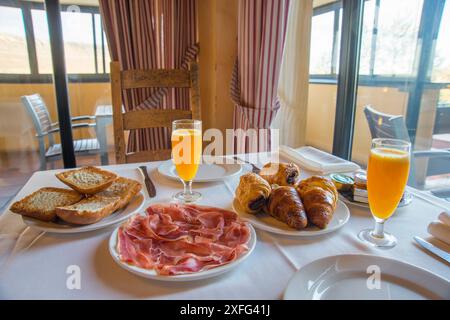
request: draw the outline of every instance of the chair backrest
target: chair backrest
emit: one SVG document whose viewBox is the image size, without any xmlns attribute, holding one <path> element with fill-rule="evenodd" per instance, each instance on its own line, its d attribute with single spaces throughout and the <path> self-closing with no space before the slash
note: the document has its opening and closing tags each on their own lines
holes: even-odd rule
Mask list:
<svg viewBox="0 0 450 320">
<path fill-rule="evenodd" d="M 111 78 L 114 134 L 116 159 L 117 163 L 126 163 L 150 161 L 165 160 L 170 158 L 172 150 L 168 149 L 151 151 L 143 151 L 132 153 L 126 153 L 125 135 L 125 131 L 129 130 L 149 128 L 159 128 L 163 127 L 170 128 L 174 120 L 185 119 L 200 119 L 200 101 L 198 71 L 198 64 L 195 62 L 190 63 L 189 70 L 176 69 L 168 70 L 164 69 L 146 70 L 127 70 L 121 71 L 119 62 L 113 61 L 110 68 Z M 154 109 L 150 110 L 122 111 L 122 96 L 123 90 L 135 88 L 189 88 L 190 96 L 190 110 L 162 110 Z"/>
<path fill-rule="evenodd" d="M 398 139 L 406 141 L 410 141 L 408 132 L 404 118 L 402 115 L 391 115 L 382 113 L 377 111 L 370 106 L 365 106 L 364 111 L 365 115 L 367 119 L 371 134 L 372 138 L 385 138 Z"/>
<path fill-rule="evenodd" d="M 48 109 L 45 103 L 42 98 L 39 94 L 34 94 L 32 95 L 22 96 L 21 99 L 22 102 L 26 108 L 27 112 L 31 118 L 35 127 L 38 136 L 46 135 L 51 128 L 51 121 Z"/>
</svg>

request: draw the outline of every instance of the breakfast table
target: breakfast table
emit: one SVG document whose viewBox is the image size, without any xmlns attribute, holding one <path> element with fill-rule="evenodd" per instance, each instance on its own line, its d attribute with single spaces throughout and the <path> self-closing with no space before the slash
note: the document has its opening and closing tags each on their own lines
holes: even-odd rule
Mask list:
<svg viewBox="0 0 450 320">
<path fill-rule="evenodd" d="M 142 278 L 123 269 L 114 262 L 109 253 L 108 242 L 111 234 L 117 225 L 90 232 L 74 234 L 60 234 L 44 233 L 25 227 L 20 216 L 7 211 L 0 218 L 0 255 L 0 299 L 214 299 L 281 299 L 290 279 L 296 271 L 316 259 L 342 254 L 367 254 L 388 257 L 410 263 L 450 280 L 449 264 L 418 247 L 412 237 L 419 236 L 434 242 L 427 233 L 427 227 L 443 210 L 449 210 L 448 203 L 414 189 L 408 188 L 415 198 L 409 206 L 399 208 L 386 224 L 386 230 L 397 237 L 398 243 L 395 248 L 388 250 L 375 249 L 359 241 L 357 235 L 361 229 L 373 227 L 373 219 L 368 209 L 348 204 L 351 215 L 349 222 L 342 228 L 326 235 L 304 238 L 291 237 L 272 234 L 265 231 L 256 230 L 258 239 L 255 250 L 243 263 L 228 273 L 205 280 L 186 282 L 162 282 Z M 231 209 L 235 190 L 239 182 L 239 175 L 217 182 L 195 183 L 193 187 L 204 195 L 198 204 Z M 155 203 L 170 202 L 173 194 L 181 189 L 181 183 L 162 176 L 157 169 L 161 162 L 145 163 L 157 190 L 156 197 L 150 198 L 145 190 L 145 206 Z M 64 186 L 54 177 L 55 171 L 41 171 L 34 174 L 16 197 L 16 201 L 41 186 Z M 140 164 L 127 164 L 101 167 L 123 176 L 144 181 L 137 169 Z M 74 266 L 80 270 L 80 287 L 73 288 L 67 284 Z M 434 243 L 444 250 L 450 252 L 450 247 L 442 243 Z M 302 178 L 313 174 L 303 169 Z M 243 170 L 252 170 L 245 165 Z"/>
</svg>

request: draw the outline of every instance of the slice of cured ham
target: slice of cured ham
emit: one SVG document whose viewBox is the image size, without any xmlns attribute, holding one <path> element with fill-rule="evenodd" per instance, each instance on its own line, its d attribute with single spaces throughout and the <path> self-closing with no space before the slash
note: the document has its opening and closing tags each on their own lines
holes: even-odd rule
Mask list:
<svg viewBox="0 0 450 320">
<path fill-rule="evenodd" d="M 247 244 L 250 237 L 250 230 L 246 223 L 242 222 L 237 215 L 233 212 L 217 208 L 192 205 L 169 204 L 165 205 L 153 205 L 147 208 L 145 215 L 136 215 L 125 224 L 119 228 L 117 249 L 121 260 L 125 262 L 142 268 L 155 270 L 159 275 L 177 275 L 187 273 L 198 272 L 220 266 L 234 261 L 248 250 Z"/>
</svg>

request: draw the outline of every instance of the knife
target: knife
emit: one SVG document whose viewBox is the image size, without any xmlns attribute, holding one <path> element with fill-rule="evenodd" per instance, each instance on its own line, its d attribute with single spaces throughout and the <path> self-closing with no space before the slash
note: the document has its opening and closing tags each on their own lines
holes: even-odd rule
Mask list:
<svg viewBox="0 0 450 320">
<path fill-rule="evenodd" d="M 239 158 L 235 156 L 233 158 L 237 161 L 241 161 L 248 164 L 252 166 L 252 172 L 258 174 L 260 173 L 261 169 L 256 166 L 252 163 L 250 163 L 250 162 Z"/>
<path fill-rule="evenodd" d="M 148 174 L 146 166 L 140 166 L 139 169 L 143 175 L 144 176 L 144 180 L 149 197 L 152 198 L 156 196 L 156 189 L 153 183 Z"/>
<path fill-rule="evenodd" d="M 441 258 L 450 263 L 450 254 L 438 248 L 430 243 L 419 237 L 415 236 L 414 239 L 417 243 L 427 250 Z"/>
</svg>

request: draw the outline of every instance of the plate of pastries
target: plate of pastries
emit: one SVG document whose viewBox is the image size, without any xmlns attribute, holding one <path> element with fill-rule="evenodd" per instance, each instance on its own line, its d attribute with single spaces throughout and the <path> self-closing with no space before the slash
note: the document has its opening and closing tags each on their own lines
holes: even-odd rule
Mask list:
<svg viewBox="0 0 450 320">
<path fill-rule="evenodd" d="M 55 179 L 61 181 L 67 188 L 45 186 L 38 189 L 12 204 L 9 211 L 22 215 L 23 222 L 31 227 L 48 232 L 61 233 L 71 233 L 84 232 L 99 229 L 123 221 L 141 209 L 144 202 L 144 197 L 141 191 L 141 183 L 135 180 L 119 176 L 112 172 L 94 167 L 84 167 L 82 168 L 60 172 L 55 175 Z"/>
<path fill-rule="evenodd" d="M 332 181 L 325 177 L 319 176 L 314 176 L 301 180 L 299 167 L 293 163 L 267 163 L 259 173 L 247 173 L 241 176 L 239 184 L 236 190 L 233 204 L 234 210 L 255 227 L 273 233 L 292 236 L 314 236 L 332 232 L 342 227 L 348 222 L 350 215 L 348 207 L 339 199 L 338 192 Z"/>
</svg>

